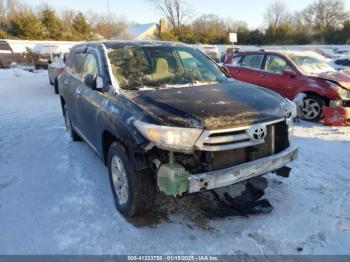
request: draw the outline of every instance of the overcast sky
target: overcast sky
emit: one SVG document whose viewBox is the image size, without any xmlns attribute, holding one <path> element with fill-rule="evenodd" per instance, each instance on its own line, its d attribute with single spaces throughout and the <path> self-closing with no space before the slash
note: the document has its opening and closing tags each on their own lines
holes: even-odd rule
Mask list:
<svg viewBox="0 0 350 262">
<path fill-rule="evenodd" d="M 157 22 L 161 15 L 145 0 L 78 0 L 29 0 L 25 1 L 35 5 L 39 5 L 46 2 L 50 5 L 59 9 L 67 7 L 83 11 L 86 11 L 90 9 L 101 12 L 107 12 L 107 2 L 109 2 L 111 12 L 119 15 L 123 15 L 132 21 L 142 23 Z M 257 27 L 263 24 L 263 15 L 267 6 L 275 0 L 187 0 L 188 5 L 192 10 L 195 18 L 205 13 L 212 13 L 217 14 L 225 18 L 230 17 L 236 20 L 243 20 L 247 22 L 250 27 Z M 300 10 L 313 1 L 314 0 L 294 0 L 290 1 L 282 1 L 292 10 Z M 350 0 L 345 0 L 347 9 L 350 9 Z"/>
</svg>

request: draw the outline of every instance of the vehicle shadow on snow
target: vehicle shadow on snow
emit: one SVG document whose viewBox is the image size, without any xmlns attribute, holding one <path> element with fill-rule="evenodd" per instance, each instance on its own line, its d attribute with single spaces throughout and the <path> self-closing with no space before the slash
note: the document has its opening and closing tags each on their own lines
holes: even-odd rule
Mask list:
<svg viewBox="0 0 350 262">
<path fill-rule="evenodd" d="M 152 211 L 142 216 L 134 218 L 129 218 L 128 222 L 132 223 L 135 227 L 157 227 L 157 225 L 164 223 L 172 223 L 181 224 L 191 229 L 195 227 L 211 231 L 216 230 L 209 225 L 211 221 L 221 218 L 210 212 L 210 209 L 220 208 L 221 204 L 212 192 L 208 191 L 191 195 L 187 195 L 180 198 L 169 197 L 159 192 L 158 192 L 155 205 Z M 232 198 L 238 196 L 245 188 L 245 183 L 241 183 L 226 188 L 215 190 L 216 195 L 223 199 L 225 193 L 230 195 Z M 243 217 L 243 215 L 237 215 Z"/>
</svg>

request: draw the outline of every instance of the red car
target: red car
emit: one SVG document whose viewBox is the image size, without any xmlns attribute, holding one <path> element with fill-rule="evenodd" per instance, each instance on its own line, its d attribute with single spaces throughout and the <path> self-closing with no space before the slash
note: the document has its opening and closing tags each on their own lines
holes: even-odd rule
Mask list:
<svg viewBox="0 0 350 262">
<path fill-rule="evenodd" d="M 248 52 L 240 52 L 235 54 L 231 64 L 225 65 L 232 77 L 238 80 L 261 86 L 272 90 L 293 101 L 297 97 L 302 97 L 300 114 L 303 119 L 308 120 L 318 120 L 324 117 L 322 107 L 345 107 L 350 106 L 350 75 L 337 71 L 323 60 L 321 56 L 313 52 L 272 51 L 252 51 Z"/>
</svg>

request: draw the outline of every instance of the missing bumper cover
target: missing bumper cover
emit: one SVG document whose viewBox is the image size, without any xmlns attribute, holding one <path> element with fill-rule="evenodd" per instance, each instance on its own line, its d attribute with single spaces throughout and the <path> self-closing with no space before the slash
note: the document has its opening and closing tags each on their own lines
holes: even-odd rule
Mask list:
<svg viewBox="0 0 350 262">
<path fill-rule="evenodd" d="M 278 170 L 284 167 L 297 158 L 298 153 L 298 149 L 290 147 L 284 151 L 278 154 L 247 163 L 222 170 L 200 174 L 192 175 L 188 178 L 188 193 L 194 193 L 199 192 L 205 190 L 210 190 L 235 184 L 252 178 L 261 176 L 268 173 Z"/>
</svg>

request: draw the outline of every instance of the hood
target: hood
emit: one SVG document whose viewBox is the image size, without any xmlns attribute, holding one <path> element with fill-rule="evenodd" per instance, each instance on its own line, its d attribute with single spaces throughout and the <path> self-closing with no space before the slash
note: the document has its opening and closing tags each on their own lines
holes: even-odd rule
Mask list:
<svg viewBox="0 0 350 262">
<path fill-rule="evenodd" d="M 331 81 L 336 82 L 341 86 L 346 89 L 350 90 L 350 74 L 345 72 L 337 71 L 335 72 L 331 72 L 315 74 L 313 75 L 316 76 L 316 77 Z"/>
<path fill-rule="evenodd" d="M 160 124 L 183 127 L 192 127 L 203 128 L 211 130 L 217 129 L 232 128 L 254 124 L 285 117 L 285 113 L 281 106 L 285 99 L 269 90 L 252 85 L 237 81 L 233 81 L 212 85 L 187 87 L 181 88 L 172 88 L 152 90 L 127 91 L 124 95 Z"/>
</svg>

